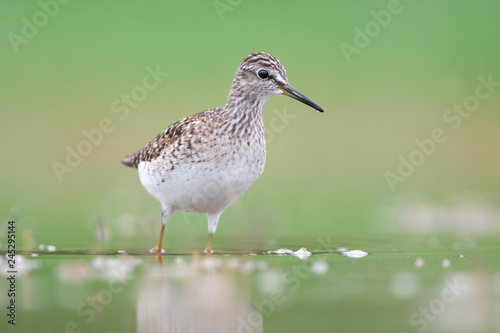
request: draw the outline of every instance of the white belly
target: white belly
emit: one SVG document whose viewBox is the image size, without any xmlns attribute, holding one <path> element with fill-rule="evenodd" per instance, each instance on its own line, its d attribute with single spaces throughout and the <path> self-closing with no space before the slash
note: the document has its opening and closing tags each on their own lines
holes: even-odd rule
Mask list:
<svg viewBox="0 0 500 333">
<path fill-rule="evenodd" d="M 160 158 L 149 162 L 141 162 L 138 167 L 141 182 L 148 192 L 161 203 L 163 207 L 167 207 L 173 211 L 182 211 L 198 213 L 214 213 L 221 212 L 245 192 L 249 187 L 260 175 L 263 171 L 265 160 L 265 154 L 263 159 L 251 162 L 247 159 L 234 160 L 228 159 L 216 161 L 205 161 L 196 163 L 192 161 L 180 163 L 171 170 L 169 164 Z"/>
</svg>

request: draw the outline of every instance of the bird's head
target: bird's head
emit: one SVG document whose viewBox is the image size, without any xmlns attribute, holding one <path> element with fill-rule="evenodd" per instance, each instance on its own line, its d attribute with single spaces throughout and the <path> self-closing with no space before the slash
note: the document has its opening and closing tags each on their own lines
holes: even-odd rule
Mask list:
<svg viewBox="0 0 500 333">
<path fill-rule="evenodd" d="M 257 52 L 251 54 L 244 58 L 236 73 L 233 81 L 229 98 L 238 101 L 248 98 L 264 102 L 271 97 L 279 95 L 285 95 L 291 97 L 308 105 L 320 112 L 324 110 L 317 104 L 289 85 L 287 79 L 286 70 L 280 61 L 275 57 L 269 54 L 262 52 Z"/>
</svg>

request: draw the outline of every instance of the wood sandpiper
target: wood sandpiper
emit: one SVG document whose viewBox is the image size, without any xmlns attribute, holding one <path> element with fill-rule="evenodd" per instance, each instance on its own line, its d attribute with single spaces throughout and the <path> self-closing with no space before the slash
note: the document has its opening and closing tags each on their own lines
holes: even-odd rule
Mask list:
<svg viewBox="0 0 500 333">
<path fill-rule="evenodd" d="M 207 213 L 209 235 L 206 254 L 212 253 L 212 241 L 222 212 L 246 191 L 250 186 L 263 172 L 266 156 L 266 147 L 262 114 L 263 105 L 269 98 L 279 95 L 286 95 L 304 103 L 323 113 L 322 108 L 288 84 L 285 68 L 278 59 L 268 53 L 256 52 L 244 58 L 237 70 L 229 94 L 227 104 L 223 107 L 212 108 L 179 120 L 168 127 L 140 150 L 125 157 L 121 162 L 127 166 L 137 168 L 141 182 L 150 195 L 159 201 L 162 207 L 160 231 L 157 244 L 152 250 L 161 253 L 165 225 L 176 211 Z"/>
</svg>

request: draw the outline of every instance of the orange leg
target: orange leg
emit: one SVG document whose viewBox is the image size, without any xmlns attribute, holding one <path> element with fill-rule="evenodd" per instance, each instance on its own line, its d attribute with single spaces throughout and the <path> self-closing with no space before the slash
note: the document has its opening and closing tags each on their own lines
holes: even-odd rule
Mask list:
<svg viewBox="0 0 500 333">
<path fill-rule="evenodd" d="M 161 217 L 161 227 L 160 232 L 158 238 L 158 242 L 156 246 L 152 249 L 152 252 L 157 252 L 155 253 L 161 254 L 162 250 L 162 244 L 164 233 L 165 227 L 168 221 L 171 217 L 173 213 L 168 209 L 163 208 L 162 210 Z"/>
<path fill-rule="evenodd" d="M 161 254 L 162 246 L 162 242 L 165 228 L 165 224 L 162 223 L 161 225 L 160 234 L 159 232 L 158 242 L 154 249 L 158 254 Z"/>
<path fill-rule="evenodd" d="M 212 252 L 212 246 L 214 234 L 213 233 L 209 233 L 209 236 L 207 246 L 205 251 L 208 256 L 211 256 Z"/>
</svg>

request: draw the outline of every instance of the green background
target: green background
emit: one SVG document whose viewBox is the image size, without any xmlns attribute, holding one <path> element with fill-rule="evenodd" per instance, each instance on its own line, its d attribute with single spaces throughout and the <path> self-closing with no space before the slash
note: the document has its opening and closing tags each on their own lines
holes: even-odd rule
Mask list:
<svg viewBox="0 0 500 333">
<path fill-rule="evenodd" d="M 124 155 L 136 151 L 174 121 L 209 108 L 225 104 L 232 78 L 241 60 L 250 53 L 260 50 L 274 55 L 286 66 L 289 83 L 324 108 L 324 115 L 287 97 L 271 98 L 264 107 L 264 123 L 268 130 L 267 164 L 263 176 L 222 215 L 214 242 L 215 251 L 245 251 L 289 247 L 295 250 L 327 235 L 338 246 L 355 245 L 373 251 L 397 248 L 406 253 L 468 248 L 479 253 L 491 252 L 500 234 L 500 86 L 454 129 L 442 118 L 446 111 L 475 93 L 481 76 L 500 83 L 500 3 L 493 1 L 401 1 L 385 26 L 376 23 L 373 12 L 385 14 L 393 1 L 219 1 L 72 1 L 60 5 L 26 42 L 13 47 L 13 34 L 23 37 L 23 26 L 43 9 L 36 1 L 0 1 L 0 135 L 2 148 L 0 210 L 3 220 L 16 219 L 19 249 L 36 250 L 39 244 L 53 244 L 60 250 L 119 249 L 145 251 L 154 245 L 160 225 L 160 206 L 141 186 L 136 171 L 119 164 Z M 203 250 L 207 236 L 205 215 L 177 213 L 167 226 L 164 246 L 168 252 Z M 428 139 L 436 128 L 442 128 L 447 138 L 392 191 L 384 175 L 387 171 L 397 173 L 401 155 L 406 159 L 418 148 L 414 141 Z M 53 162 L 65 163 L 68 146 L 74 149 L 86 138 L 81 131 L 97 129 L 101 120 L 109 117 L 114 127 L 79 165 L 58 179 L 53 168 Z M 142 83 L 148 68 L 158 67 L 169 75 L 121 120 L 111 104 Z M 348 59 L 341 49 L 342 42 L 356 46 L 358 28 L 363 32 L 368 27 L 378 26 L 367 43 Z M 497 258 L 485 256 L 485 263 L 492 264 Z M 283 326 L 277 315 L 268 320 Z"/>
<path fill-rule="evenodd" d="M 60 247 L 78 249 L 92 244 L 92 220 L 98 216 L 117 234 L 121 215 L 131 215 L 141 237 L 133 241 L 138 247 L 149 246 L 156 236 L 160 210 L 158 203 L 143 190 L 134 171 L 119 164 L 123 156 L 140 148 L 173 121 L 205 109 L 224 105 L 234 73 L 242 58 L 253 51 L 266 51 L 278 57 L 286 67 L 290 83 L 327 110 L 323 115 L 286 97 L 272 98 L 264 108 L 265 125 L 269 125 L 274 110 L 296 116 L 268 141 L 268 158 L 265 173 L 238 202 L 223 215 L 217 237 L 245 240 L 250 232 L 260 238 L 379 231 L 373 220 L 373 206 L 412 191 L 437 204 L 459 193 L 482 192 L 498 195 L 500 162 L 499 95 L 496 91 L 455 131 L 443 119 L 443 112 L 473 93 L 480 75 L 500 80 L 499 26 L 496 3 L 403 1 L 389 23 L 348 63 L 339 45 L 343 42 L 354 45 L 355 27 L 364 30 L 366 24 L 374 20 L 371 11 L 387 10 L 388 2 L 315 2 L 311 3 L 243 2 L 218 15 L 213 2 L 102 3 L 89 1 L 60 5 L 59 12 L 15 53 L 7 33 L 22 35 L 23 16 L 29 19 L 42 8 L 36 3 L 5 3 L 2 10 L 1 83 L 2 187 L 1 211 L 5 219 L 13 214 L 26 227 L 32 228 L 37 242 L 57 242 Z M 443 128 L 449 138 L 403 183 L 397 183 L 393 193 L 384 178 L 385 171 L 397 172 L 399 154 L 407 157 L 416 148 L 414 140 L 428 138 L 436 127 Z M 102 118 L 110 118 L 115 127 L 72 172 L 63 174 L 59 183 L 51 163 L 66 161 L 66 146 L 74 148 L 85 138 L 81 131 L 97 128 Z M 149 66 L 170 74 L 123 121 L 111 110 L 111 104 L 143 81 Z M 205 234 L 205 216 L 188 216 L 196 227 L 186 227 L 181 216 L 174 217 L 167 230 L 171 243 L 181 234 Z M 128 240 L 115 234 L 116 246 Z"/>
</svg>

